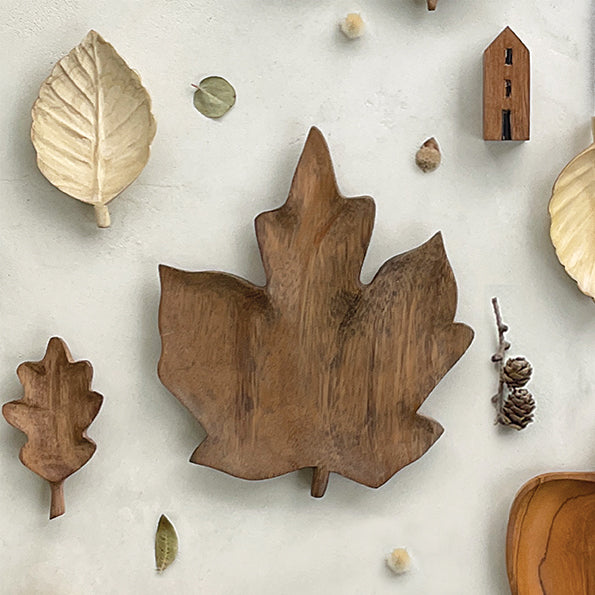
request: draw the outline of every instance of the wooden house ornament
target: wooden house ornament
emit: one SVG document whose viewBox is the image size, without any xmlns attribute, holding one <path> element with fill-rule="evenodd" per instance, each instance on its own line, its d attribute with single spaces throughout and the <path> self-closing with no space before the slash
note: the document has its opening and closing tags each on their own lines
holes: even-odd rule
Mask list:
<svg viewBox="0 0 595 595">
<path fill-rule="evenodd" d="M 483 140 L 504 140 L 522 141 L 530 139 L 530 54 L 528 49 L 510 27 L 506 27 L 484 52 L 483 69 Z"/>
</svg>

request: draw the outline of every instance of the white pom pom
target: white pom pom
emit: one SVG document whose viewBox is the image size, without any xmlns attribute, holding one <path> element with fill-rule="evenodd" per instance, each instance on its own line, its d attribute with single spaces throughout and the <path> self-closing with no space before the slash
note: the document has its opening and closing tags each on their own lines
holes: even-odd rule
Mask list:
<svg viewBox="0 0 595 595">
<path fill-rule="evenodd" d="M 349 13 L 345 18 L 340 24 L 341 31 L 350 39 L 354 39 L 358 38 L 362 36 L 364 32 L 365 26 L 364 22 L 360 14 L 356 13 Z"/>
<path fill-rule="evenodd" d="M 408 572 L 411 568 L 411 558 L 408 552 L 405 548 L 396 548 L 387 556 L 386 561 L 389 568 L 396 574 L 402 574 Z"/>
</svg>

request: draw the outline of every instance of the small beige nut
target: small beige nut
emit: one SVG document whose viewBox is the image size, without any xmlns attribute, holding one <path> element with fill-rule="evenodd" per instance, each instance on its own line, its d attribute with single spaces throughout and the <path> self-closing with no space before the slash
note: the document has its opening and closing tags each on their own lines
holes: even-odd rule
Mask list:
<svg viewBox="0 0 595 595">
<path fill-rule="evenodd" d="M 408 572 L 411 567 L 411 557 L 405 548 L 396 548 L 387 556 L 386 561 L 389 568 L 396 574 L 402 574 Z"/>
<path fill-rule="evenodd" d="M 345 18 L 340 24 L 340 28 L 344 35 L 350 39 L 354 39 L 358 38 L 362 36 L 364 32 L 365 26 L 364 22 L 360 14 L 356 13 L 349 13 Z"/>
<path fill-rule="evenodd" d="M 433 137 L 425 141 L 416 154 L 416 165 L 425 173 L 433 171 L 441 164 L 441 153 L 437 141 Z"/>
</svg>

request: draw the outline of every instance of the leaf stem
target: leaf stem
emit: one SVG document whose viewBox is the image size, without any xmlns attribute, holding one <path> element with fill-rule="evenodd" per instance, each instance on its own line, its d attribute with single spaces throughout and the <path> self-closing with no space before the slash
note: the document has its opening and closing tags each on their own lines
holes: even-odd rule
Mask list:
<svg viewBox="0 0 595 595">
<path fill-rule="evenodd" d="M 107 206 L 103 204 L 95 204 L 94 208 L 96 220 L 98 227 L 103 228 L 108 228 L 111 223 L 109 211 Z"/>
<path fill-rule="evenodd" d="M 51 494 L 50 515 L 50 519 L 63 515 L 65 512 L 64 487 L 64 480 L 59 482 L 50 482 Z"/>
<path fill-rule="evenodd" d="M 314 497 L 319 498 L 325 495 L 328 484 L 330 472 L 327 467 L 315 467 L 314 469 L 311 488 L 311 495 Z"/>
<path fill-rule="evenodd" d="M 510 328 L 503 322 L 497 297 L 493 297 L 492 302 L 498 329 L 499 344 L 497 352 L 492 356 L 491 360 L 498 365 L 499 380 L 498 391 L 491 399 L 497 409 L 498 415 L 495 423 L 498 423 L 504 402 L 505 397 L 504 393 L 505 383 L 503 377 L 503 373 L 505 352 L 510 348 L 511 344 L 505 340 L 505 334 Z"/>
</svg>

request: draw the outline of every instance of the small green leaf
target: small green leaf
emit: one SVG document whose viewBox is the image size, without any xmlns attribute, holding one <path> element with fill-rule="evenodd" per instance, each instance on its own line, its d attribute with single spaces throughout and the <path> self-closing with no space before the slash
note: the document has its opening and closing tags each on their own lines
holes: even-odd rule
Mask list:
<svg viewBox="0 0 595 595">
<path fill-rule="evenodd" d="M 175 560 L 178 550 L 178 538 L 175 529 L 169 520 L 165 515 L 161 515 L 158 525 L 155 538 L 155 555 L 156 567 L 159 572 L 164 570 Z"/>
<path fill-rule="evenodd" d="M 198 86 L 194 85 L 196 88 L 194 95 L 194 105 L 199 112 L 208 117 L 213 118 L 219 118 L 225 114 L 235 103 L 236 99 L 235 89 L 228 81 L 221 77 L 215 76 L 211 76 L 202 80 Z"/>
</svg>

